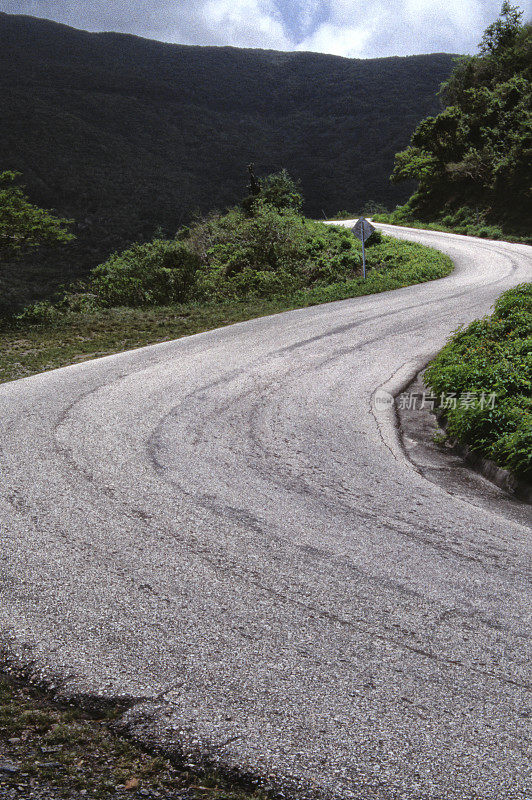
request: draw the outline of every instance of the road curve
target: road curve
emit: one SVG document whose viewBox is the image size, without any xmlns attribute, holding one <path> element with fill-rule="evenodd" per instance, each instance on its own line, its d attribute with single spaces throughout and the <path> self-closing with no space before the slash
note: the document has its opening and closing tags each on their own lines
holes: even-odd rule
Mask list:
<svg viewBox="0 0 532 800">
<path fill-rule="evenodd" d="M 530 730 L 530 527 L 427 482 L 401 454 L 388 416 L 374 411 L 370 398 L 378 387 L 395 388 L 442 345 L 453 328 L 489 311 L 491 303 L 506 288 L 532 278 L 531 247 L 393 227 L 388 232 L 440 248 L 455 260 L 456 270 L 444 279 L 395 291 L 281 314 L 69 367 L 0 386 L 0 630 L 15 657 L 59 678 L 73 691 L 138 698 L 128 718 L 139 734 L 182 747 L 193 761 L 202 756 L 277 780 L 302 795 L 356 799 L 513 800 L 531 797 Z"/>
</svg>

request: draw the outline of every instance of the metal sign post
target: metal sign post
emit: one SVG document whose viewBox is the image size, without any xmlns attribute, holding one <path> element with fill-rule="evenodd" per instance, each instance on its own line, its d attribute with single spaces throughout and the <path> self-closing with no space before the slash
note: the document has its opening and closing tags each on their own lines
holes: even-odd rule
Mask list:
<svg viewBox="0 0 532 800">
<path fill-rule="evenodd" d="M 372 235 L 375 230 L 374 226 L 372 226 L 370 222 L 363 217 L 361 217 L 352 229 L 354 235 L 361 240 L 362 246 L 363 270 L 363 277 L 366 278 L 365 246 L 365 241 Z"/>
</svg>

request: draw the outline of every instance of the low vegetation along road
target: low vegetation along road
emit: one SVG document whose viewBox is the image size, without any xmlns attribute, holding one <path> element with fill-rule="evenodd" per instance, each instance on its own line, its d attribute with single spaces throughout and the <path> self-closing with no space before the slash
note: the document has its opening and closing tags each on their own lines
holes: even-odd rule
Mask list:
<svg viewBox="0 0 532 800">
<path fill-rule="evenodd" d="M 303 794 L 339 798 L 480 798 L 484 800 L 530 798 L 532 789 L 527 735 L 531 726 L 529 626 L 531 599 L 526 580 L 530 528 L 425 480 L 402 455 L 390 409 L 376 410 L 372 398 L 378 388 L 394 393 L 440 348 L 453 328 L 485 313 L 502 290 L 531 278 L 531 247 L 383 226 L 387 232 L 439 247 L 453 258 L 457 268 L 448 278 L 392 292 L 293 311 L 62 369 L 0 386 L 1 466 L 0 629 L 14 657 L 65 683 L 63 691 L 136 698 L 126 720 L 138 736 L 183 747 L 194 764 L 201 758 L 267 777 Z"/>
</svg>

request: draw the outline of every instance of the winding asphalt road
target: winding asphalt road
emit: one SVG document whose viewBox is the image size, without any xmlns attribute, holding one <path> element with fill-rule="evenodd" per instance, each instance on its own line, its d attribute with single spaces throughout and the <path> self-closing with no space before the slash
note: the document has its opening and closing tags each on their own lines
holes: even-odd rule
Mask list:
<svg viewBox="0 0 532 800">
<path fill-rule="evenodd" d="M 1 545 L 0 630 L 14 657 L 66 682 L 65 691 L 136 698 L 127 720 L 138 735 L 183 749 L 194 764 L 203 757 L 279 782 L 300 797 L 512 800 L 532 797 L 530 735 L 530 527 L 426 481 L 402 455 L 390 410 L 376 411 L 371 400 L 378 387 L 397 392 L 442 344 L 454 327 L 485 313 L 502 290 L 532 277 L 531 247 L 394 227 L 393 234 L 439 247 L 453 258 L 457 267 L 449 278 L 400 290 L 286 313 L 54 371 L 0 386 L 0 507 Z"/>
</svg>

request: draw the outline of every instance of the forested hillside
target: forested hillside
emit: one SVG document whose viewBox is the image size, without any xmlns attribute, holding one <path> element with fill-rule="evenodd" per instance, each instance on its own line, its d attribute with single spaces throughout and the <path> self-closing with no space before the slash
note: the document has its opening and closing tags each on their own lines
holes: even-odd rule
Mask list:
<svg viewBox="0 0 532 800">
<path fill-rule="evenodd" d="M 254 162 L 258 176 L 285 168 L 302 183 L 307 215 L 333 214 L 341 208 L 357 209 L 371 200 L 392 207 L 408 197 L 414 185 L 391 186 L 388 178 L 396 151 L 407 144 L 411 130 L 423 117 L 439 109 L 436 91 L 452 70 L 452 56 L 443 54 L 369 60 L 354 60 L 319 54 L 172 45 L 116 34 L 90 34 L 36 18 L 0 14 L 0 169 L 21 171 L 31 201 L 75 220 L 76 242 L 59 252 L 34 254 L 27 269 L 4 270 L 3 294 L 26 300 L 47 292 L 59 281 L 77 276 L 129 242 L 151 237 L 159 225 L 170 236 L 198 209 L 202 212 L 236 203 L 245 193 L 247 163 Z"/>
<path fill-rule="evenodd" d="M 439 115 L 426 118 L 415 128 L 409 148 L 397 154 L 392 180 L 396 182 L 419 180 L 418 188 L 407 204 L 392 215 L 397 222 L 413 219 L 438 222 L 451 226 L 461 226 L 467 232 L 489 235 L 503 233 L 530 236 L 532 227 L 532 24 L 523 22 L 523 12 L 505 1 L 499 18 L 487 28 L 480 43 L 478 55 L 461 59 L 442 88 L 441 96 L 446 106 Z"/>
</svg>

